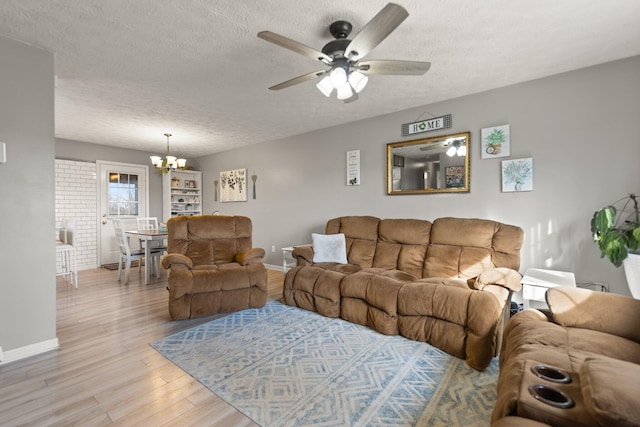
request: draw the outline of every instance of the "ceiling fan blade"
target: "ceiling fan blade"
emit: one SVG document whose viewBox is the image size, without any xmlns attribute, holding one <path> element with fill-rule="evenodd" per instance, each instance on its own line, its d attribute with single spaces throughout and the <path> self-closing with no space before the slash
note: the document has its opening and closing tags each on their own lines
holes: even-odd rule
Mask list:
<svg viewBox="0 0 640 427">
<path fill-rule="evenodd" d="M 361 62 L 357 65 L 360 71 L 366 74 L 406 75 L 424 75 L 429 69 L 432 63 L 428 62 L 408 61 L 394 60 L 371 60 Z"/>
<path fill-rule="evenodd" d="M 393 31 L 408 17 L 408 12 L 402 7 L 393 3 L 389 3 L 370 21 L 364 27 L 353 39 L 349 44 L 345 50 L 345 56 L 355 61 L 365 56 Z M 354 55 L 350 58 L 350 54 Z"/>
<path fill-rule="evenodd" d="M 330 64 L 333 60 L 332 58 L 322 52 L 298 42 L 288 38 L 269 31 L 263 31 L 256 34 L 259 38 L 295 52 L 315 60 L 320 60 L 328 64 Z"/>
<path fill-rule="evenodd" d="M 273 86 L 268 89 L 272 90 L 279 90 L 314 79 L 326 73 L 326 70 L 320 70 L 296 77 L 294 78 Z"/>
</svg>

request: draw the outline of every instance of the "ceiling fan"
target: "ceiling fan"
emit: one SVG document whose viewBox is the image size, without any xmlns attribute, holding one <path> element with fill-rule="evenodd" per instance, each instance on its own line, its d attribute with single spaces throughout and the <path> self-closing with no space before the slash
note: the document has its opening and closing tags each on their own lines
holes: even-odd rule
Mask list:
<svg viewBox="0 0 640 427">
<path fill-rule="evenodd" d="M 429 69 L 431 64 L 427 62 L 392 60 L 378 60 L 360 61 L 408 17 L 408 13 L 403 7 L 390 2 L 372 19 L 362 29 L 352 40 L 347 39 L 353 27 L 348 21 L 337 21 L 331 24 L 329 29 L 335 39 L 326 44 L 320 51 L 293 40 L 269 31 L 258 32 L 257 37 L 315 60 L 319 60 L 329 68 L 302 75 L 270 87 L 269 90 L 279 90 L 314 79 L 321 78 L 317 85 L 318 89 L 328 98 L 335 88 L 339 99 L 349 103 L 356 100 L 360 91 L 364 88 L 368 80 L 367 74 L 394 75 L 424 75 Z"/>
</svg>

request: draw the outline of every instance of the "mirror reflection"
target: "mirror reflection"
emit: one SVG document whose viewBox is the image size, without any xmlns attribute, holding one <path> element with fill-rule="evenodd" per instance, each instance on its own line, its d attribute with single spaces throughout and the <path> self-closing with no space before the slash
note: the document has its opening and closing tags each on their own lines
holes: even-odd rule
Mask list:
<svg viewBox="0 0 640 427">
<path fill-rule="evenodd" d="M 470 162 L 469 158 L 470 132 L 461 133 L 387 144 L 387 195 L 403 194 L 469 192 L 469 180 Z"/>
</svg>

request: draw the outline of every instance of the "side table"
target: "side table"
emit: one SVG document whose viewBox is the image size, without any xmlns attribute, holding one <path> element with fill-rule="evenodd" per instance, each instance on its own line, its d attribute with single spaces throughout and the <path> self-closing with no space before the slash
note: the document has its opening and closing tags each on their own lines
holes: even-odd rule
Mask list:
<svg viewBox="0 0 640 427">
<path fill-rule="evenodd" d="M 299 246 L 308 246 L 306 245 L 293 245 L 295 246 L 285 247 L 281 248 L 283 255 L 283 274 L 286 274 L 287 271 L 297 265 L 297 261 L 292 257 L 292 253 L 295 248 Z"/>
<path fill-rule="evenodd" d="M 573 272 L 567 272 L 532 268 L 528 268 L 521 282 L 523 286 L 523 305 L 524 309 L 530 308 L 530 301 L 535 301 L 546 302 L 545 295 L 548 288 L 560 286 L 565 286 L 576 287 L 575 277 Z"/>
</svg>

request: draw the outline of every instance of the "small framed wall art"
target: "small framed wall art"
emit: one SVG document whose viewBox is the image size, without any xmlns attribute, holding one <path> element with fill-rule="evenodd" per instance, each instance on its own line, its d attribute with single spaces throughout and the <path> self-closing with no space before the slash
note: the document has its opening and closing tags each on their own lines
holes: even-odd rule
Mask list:
<svg viewBox="0 0 640 427">
<path fill-rule="evenodd" d="M 228 202 L 247 201 L 247 172 L 246 168 L 220 172 L 220 202 Z"/>
<path fill-rule="evenodd" d="M 360 185 L 360 150 L 347 151 L 347 185 L 349 186 Z"/>
<path fill-rule="evenodd" d="M 502 162 L 502 192 L 510 192 L 533 191 L 533 162 L 532 158 L 522 158 L 524 159 L 504 160 Z"/>
<path fill-rule="evenodd" d="M 510 156 L 510 124 L 481 129 L 481 158 L 486 159 L 504 157 Z"/>
<path fill-rule="evenodd" d="M 445 182 L 446 188 L 458 188 L 463 187 L 465 182 L 464 175 L 464 166 L 446 166 L 445 169 Z"/>
</svg>

